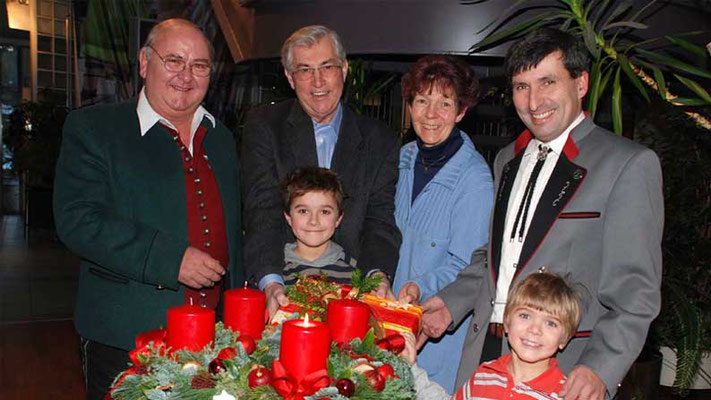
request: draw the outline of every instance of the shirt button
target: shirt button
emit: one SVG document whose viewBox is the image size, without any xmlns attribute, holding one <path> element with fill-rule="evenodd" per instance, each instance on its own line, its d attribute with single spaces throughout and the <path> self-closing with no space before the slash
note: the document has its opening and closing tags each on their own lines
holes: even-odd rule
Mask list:
<svg viewBox="0 0 711 400">
<path fill-rule="evenodd" d="M 201 208 L 201 209 L 205 207 L 205 203 L 204 202 L 200 202 L 199 204 L 199 208 Z"/>
<path fill-rule="evenodd" d="M 495 305 L 495 301 L 492 299 L 490 302 L 491 306 L 494 306 Z"/>
<path fill-rule="evenodd" d="M 206 235 L 210 233 L 210 230 L 207 228 L 206 227 L 203 231 L 203 234 Z"/>
<path fill-rule="evenodd" d="M 176 142 L 178 141 L 178 136 L 173 136 L 173 141 L 177 141 Z"/>
<path fill-rule="evenodd" d="M 436 247 L 436 243 L 434 242 L 432 242 L 431 245 L 431 247 Z"/>
<path fill-rule="evenodd" d="M 195 178 L 194 181 L 195 184 L 199 184 L 201 182 L 200 178 Z"/>
<path fill-rule="evenodd" d="M 479 330 L 478 324 L 474 323 L 472 326 L 472 330 L 475 332 L 478 332 Z"/>
<path fill-rule="evenodd" d="M 188 173 L 192 173 L 194 172 L 194 168 L 193 167 L 189 167 L 188 169 Z"/>
<path fill-rule="evenodd" d="M 208 218 L 207 215 L 202 215 L 201 218 L 202 221 L 207 221 Z"/>
<path fill-rule="evenodd" d="M 185 159 L 186 162 L 188 162 L 192 160 L 192 157 L 188 156 L 186 156 Z"/>
<path fill-rule="evenodd" d="M 196 191 L 198 192 L 196 192 L 198 196 L 202 196 L 203 195 L 203 191 L 200 189 L 198 190 Z"/>
<path fill-rule="evenodd" d="M 211 243 L 210 241 L 206 241 L 204 244 L 206 248 L 210 248 L 211 247 Z"/>
</svg>

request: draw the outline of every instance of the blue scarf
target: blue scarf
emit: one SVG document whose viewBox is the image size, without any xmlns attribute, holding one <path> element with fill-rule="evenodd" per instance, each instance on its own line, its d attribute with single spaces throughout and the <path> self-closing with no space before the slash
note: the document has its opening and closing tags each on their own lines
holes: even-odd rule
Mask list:
<svg viewBox="0 0 711 400">
<path fill-rule="evenodd" d="M 423 189 L 437 173 L 451 158 L 462 146 L 463 142 L 459 129 L 455 127 L 445 141 L 432 147 L 426 147 L 419 137 L 416 138 L 417 147 L 419 151 L 415 162 L 412 201 L 413 202 Z"/>
</svg>

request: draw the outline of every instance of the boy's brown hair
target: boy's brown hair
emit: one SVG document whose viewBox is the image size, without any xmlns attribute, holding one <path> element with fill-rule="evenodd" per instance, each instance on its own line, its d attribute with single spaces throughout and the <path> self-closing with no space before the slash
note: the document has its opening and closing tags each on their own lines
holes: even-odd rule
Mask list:
<svg viewBox="0 0 711 400">
<path fill-rule="evenodd" d="M 338 208 L 339 215 L 343 215 L 343 205 L 344 193 L 341 181 L 337 174 L 329 169 L 311 166 L 297 168 L 289 174 L 281 184 L 284 207 L 284 211 L 289 215 L 291 205 L 295 199 L 304 195 L 309 192 L 324 192 L 329 193 L 333 196 Z"/>
<path fill-rule="evenodd" d="M 566 280 L 558 275 L 549 272 L 539 271 L 528 276 L 513 287 L 509 292 L 503 320 L 508 322 L 512 312 L 521 307 L 528 307 L 551 314 L 559 319 L 565 332 L 565 343 L 575 334 L 581 316 L 580 295 L 570 286 Z"/>
</svg>

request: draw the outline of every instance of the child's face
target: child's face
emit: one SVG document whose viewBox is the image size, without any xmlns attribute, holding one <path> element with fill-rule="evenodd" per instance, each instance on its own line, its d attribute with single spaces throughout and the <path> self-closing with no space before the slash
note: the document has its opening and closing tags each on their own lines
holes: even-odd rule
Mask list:
<svg viewBox="0 0 711 400">
<path fill-rule="evenodd" d="M 514 359 L 529 364 L 536 364 L 542 368 L 548 368 L 548 359 L 552 357 L 558 349 L 562 349 L 565 345 L 565 331 L 561 322 L 557 317 L 549 313 L 525 306 L 521 306 L 512 311 L 504 324 Z"/>
<path fill-rule="evenodd" d="M 312 191 L 294 199 L 291 204 L 289 214 L 284 215 L 296 238 L 298 246 L 304 246 L 314 249 L 325 248 L 328 242 L 333 235 L 335 230 L 342 220 L 335 198 L 331 193 L 320 191 Z"/>
</svg>

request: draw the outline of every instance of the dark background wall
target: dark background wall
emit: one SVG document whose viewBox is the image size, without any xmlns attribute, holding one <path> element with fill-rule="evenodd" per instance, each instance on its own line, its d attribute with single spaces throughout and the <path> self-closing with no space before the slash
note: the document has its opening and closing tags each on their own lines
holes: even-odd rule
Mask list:
<svg viewBox="0 0 711 400">
<path fill-rule="evenodd" d="M 255 11 L 254 58 L 277 57 L 283 40 L 299 27 L 312 24 L 324 24 L 337 30 L 342 37 L 348 52 L 354 54 L 414 54 L 443 53 L 466 54 L 471 45 L 484 37 L 485 33 L 476 34 L 516 1 L 510 0 L 491 0 L 478 4 L 471 4 L 458 0 L 253 0 L 242 2 Z M 711 40 L 711 0 L 677 0 L 673 1 L 658 1 L 649 10 L 659 10 L 646 21 L 651 27 L 644 35 L 649 37 L 692 30 L 705 30 L 706 34 L 699 37 L 699 41 L 705 43 Z M 499 47 L 484 53 L 488 55 L 503 55 L 507 47 Z M 530 1 L 531 6 L 558 3 L 554 1 Z M 636 9 L 650 2 L 645 0 L 635 0 Z M 622 2 L 614 0 L 613 4 Z"/>
</svg>

